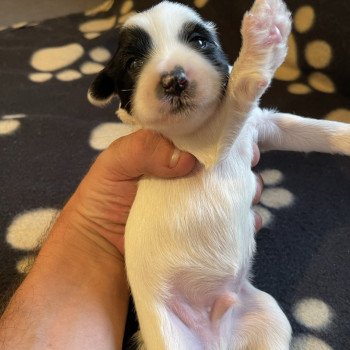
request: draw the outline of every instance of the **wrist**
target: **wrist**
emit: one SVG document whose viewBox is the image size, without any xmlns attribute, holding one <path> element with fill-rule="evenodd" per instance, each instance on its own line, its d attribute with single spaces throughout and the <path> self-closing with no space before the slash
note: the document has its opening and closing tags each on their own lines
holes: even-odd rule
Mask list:
<svg viewBox="0 0 350 350">
<path fill-rule="evenodd" d="M 50 344 L 56 348 L 69 349 L 76 348 L 77 341 L 83 345 L 79 348 L 112 348 L 110 342 L 117 348 L 121 348 L 128 304 L 129 292 L 124 266 L 124 262 L 118 251 L 108 242 L 101 237 L 83 229 L 78 220 L 74 221 L 74 212 L 71 207 L 66 205 L 42 247 L 34 264 L 28 275 L 13 297 L 1 320 L 4 327 L 0 327 L 0 337 L 6 337 L 6 348 L 16 349 L 45 348 Z M 21 329 L 21 337 L 18 339 L 18 329 Z"/>
</svg>

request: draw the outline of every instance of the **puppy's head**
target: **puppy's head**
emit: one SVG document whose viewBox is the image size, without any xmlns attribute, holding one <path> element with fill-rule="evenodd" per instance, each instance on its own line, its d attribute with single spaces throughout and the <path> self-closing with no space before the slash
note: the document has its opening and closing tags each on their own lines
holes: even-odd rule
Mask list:
<svg viewBox="0 0 350 350">
<path fill-rule="evenodd" d="M 189 133 L 194 131 L 212 115 L 217 107 L 224 92 L 228 77 L 228 63 L 223 53 L 217 38 L 213 24 L 203 21 L 196 12 L 183 5 L 165 1 L 147 11 L 138 14 L 130 18 L 121 29 L 118 50 L 105 68 L 96 78 L 90 87 L 88 95 L 90 102 L 97 105 L 103 105 L 109 102 L 114 95 L 118 95 L 120 100 L 119 117 L 133 122 L 145 128 L 157 130 L 169 136 Z"/>
</svg>

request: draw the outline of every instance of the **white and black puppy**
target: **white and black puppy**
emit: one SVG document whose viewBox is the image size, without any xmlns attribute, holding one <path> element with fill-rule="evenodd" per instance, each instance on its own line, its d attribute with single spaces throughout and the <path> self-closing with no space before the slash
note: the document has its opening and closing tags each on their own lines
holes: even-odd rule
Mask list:
<svg viewBox="0 0 350 350">
<path fill-rule="evenodd" d="M 257 182 L 250 168 L 253 153 L 252 144 L 257 141 L 265 149 L 324 152 L 350 154 L 350 126 L 342 123 L 316 120 L 260 109 L 258 105 L 259 99 L 268 86 L 275 71 L 285 58 L 291 25 L 290 14 L 282 0 L 256 0 L 252 8 L 244 17 L 241 30 L 243 42 L 240 54 L 230 74 L 227 62 L 218 41 L 213 24 L 204 21 L 191 9 L 182 5 L 165 1 L 147 11 L 132 16 L 122 28 L 118 50 L 110 62 L 93 83 L 88 94 L 90 101 L 98 105 L 108 103 L 113 95 L 118 95 L 121 102 L 118 114 L 121 119 L 137 128 L 157 130 L 173 141 L 176 146 L 195 155 L 201 164 L 192 174 L 184 178 L 168 180 L 145 178 L 140 180 L 138 192 L 126 225 L 125 252 L 127 272 L 138 315 L 143 342 L 139 347 L 151 350 L 219 349 L 284 350 L 289 348 L 291 328 L 287 319 L 275 300 L 269 295 L 253 287 L 249 281 L 251 264 L 255 249 L 254 230 L 254 217 L 251 206 Z"/>
</svg>

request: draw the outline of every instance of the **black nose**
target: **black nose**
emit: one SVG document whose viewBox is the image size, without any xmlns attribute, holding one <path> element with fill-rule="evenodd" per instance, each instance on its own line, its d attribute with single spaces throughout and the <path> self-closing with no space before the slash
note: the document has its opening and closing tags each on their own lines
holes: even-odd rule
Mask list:
<svg viewBox="0 0 350 350">
<path fill-rule="evenodd" d="M 183 68 L 181 67 L 176 67 L 174 70 L 169 73 L 166 73 L 161 76 L 161 84 L 163 88 L 165 93 L 169 95 L 178 95 L 178 96 L 187 88 L 188 84 L 188 80 L 185 72 Z"/>
</svg>

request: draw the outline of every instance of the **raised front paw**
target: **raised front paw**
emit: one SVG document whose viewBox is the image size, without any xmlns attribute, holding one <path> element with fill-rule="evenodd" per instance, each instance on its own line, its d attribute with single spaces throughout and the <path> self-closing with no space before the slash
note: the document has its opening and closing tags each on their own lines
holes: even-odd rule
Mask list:
<svg viewBox="0 0 350 350">
<path fill-rule="evenodd" d="M 291 15 L 285 4 L 282 0 L 256 0 L 249 12 L 246 13 L 243 20 L 241 32 L 243 39 L 243 46 L 246 50 L 252 60 L 255 58 L 262 62 L 257 62 L 274 71 L 283 61 L 287 52 L 287 42 L 291 29 Z"/>
</svg>

